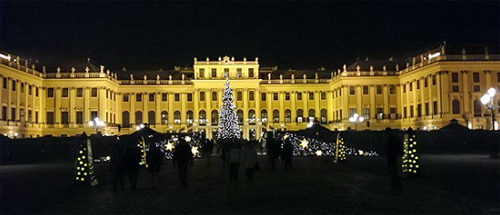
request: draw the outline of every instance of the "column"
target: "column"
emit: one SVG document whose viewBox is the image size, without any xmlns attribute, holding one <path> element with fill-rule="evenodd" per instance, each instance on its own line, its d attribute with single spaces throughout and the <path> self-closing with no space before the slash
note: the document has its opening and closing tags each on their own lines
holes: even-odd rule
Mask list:
<svg viewBox="0 0 500 215">
<path fill-rule="evenodd" d="M 199 119 L 199 101 L 200 103 L 199 96 L 200 91 L 199 89 L 195 89 L 193 93 L 193 125 L 196 125 L 194 128 L 194 132 L 198 130 L 197 126 L 199 124 L 195 121 L 198 119 Z M 211 116 L 211 112 L 207 111 L 207 118 L 210 119 L 210 124 L 212 121 Z M 205 93 L 205 101 L 206 103 L 207 96 Z M 207 133 L 205 134 L 211 133 L 207 131 Z M 208 134 L 207 137 L 208 139 Z"/>
<path fill-rule="evenodd" d="M 279 91 L 279 98 L 278 96 L 279 100 L 279 116 L 280 120 L 279 121 L 280 125 L 279 125 L 280 127 L 283 122 L 284 124 L 284 114 L 285 110 L 284 105 L 284 93 L 283 91 Z"/>
<path fill-rule="evenodd" d="M 375 94 L 376 96 L 375 89 L 375 85 L 370 85 L 370 92 L 369 90 L 370 98 L 370 113 L 369 115 L 370 119 L 376 119 L 376 105 Z M 384 106 L 389 104 L 385 103 Z M 363 112 L 361 115 L 364 114 Z"/>
<path fill-rule="evenodd" d="M 349 119 L 349 96 L 350 98 L 348 86 L 342 86 L 341 88 L 343 97 L 342 106 L 342 113 L 341 120 L 348 119 Z"/>
<path fill-rule="evenodd" d="M 384 107 L 383 105 L 384 111 L 384 115 L 388 115 L 389 113 L 390 104 L 389 99 L 388 85 L 386 84 L 384 84 L 383 87 Z M 423 90 L 422 91 L 423 93 Z"/>
<path fill-rule="evenodd" d="M 426 101 L 424 95 L 424 88 L 425 90 L 424 86 L 425 78 L 422 78 L 421 76 L 420 81 L 420 87 L 421 105 L 421 109 L 422 119 L 425 119 L 426 114 L 427 114 L 425 109 L 425 105 Z"/>
<path fill-rule="evenodd" d="M 155 123 L 154 127 L 160 127 L 161 125 L 161 94 L 162 93 L 159 92 L 155 93 Z M 162 130 L 163 132 L 163 129 Z"/>
<path fill-rule="evenodd" d="M 362 112 L 362 96 L 363 92 L 362 91 L 362 87 L 360 85 L 356 85 L 356 113 L 361 116 Z"/>
<path fill-rule="evenodd" d="M 432 119 L 434 118 L 433 113 L 434 115 L 432 106 L 433 104 L 433 100 L 432 87 L 433 89 L 432 80 L 432 75 L 428 75 L 428 80 L 429 80 L 428 84 L 428 88 L 429 104 L 429 111 L 428 115 L 430 115 Z"/>
<path fill-rule="evenodd" d="M 101 121 L 105 121 L 106 119 L 106 110 L 107 112 L 106 105 L 106 88 L 104 87 L 99 87 L 98 90 L 98 114 L 99 118 Z"/>
<path fill-rule="evenodd" d="M 135 125 L 135 107 L 136 97 L 135 93 L 130 93 L 129 100 L 130 105 L 129 118 L 129 124 L 131 125 Z"/>
<path fill-rule="evenodd" d="M 262 120 L 261 119 L 261 104 L 260 106 L 261 100 L 261 95 L 259 89 L 256 89 L 255 92 L 255 103 L 256 111 L 255 109 L 256 115 L 256 119 Z M 256 129 L 258 130 L 259 133 L 260 131 L 260 129 Z M 257 122 L 256 124 L 258 124 Z"/>
<path fill-rule="evenodd" d="M 15 113 L 16 117 L 15 116 L 16 120 L 17 121 L 21 121 L 20 118 L 20 108 L 21 110 L 20 103 L 20 94 L 21 96 L 20 89 L 20 80 L 17 81 L 16 82 L 16 109 Z M 19 126 L 20 126 L 20 124 L 16 122 L 16 125 Z"/>
<path fill-rule="evenodd" d="M 122 93 L 116 93 L 116 112 L 116 119 L 115 119 L 117 124 L 119 124 L 123 125 L 122 113 L 123 95 Z M 130 99 L 130 95 L 129 98 Z M 130 104 L 130 100 L 129 101 Z"/>
<path fill-rule="evenodd" d="M 297 110 L 296 105 L 296 93 L 295 91 L 291 91 L 290 93 L 291 107 L 291 123 L 296 122 L 296 116 L 297 118 L 296 113 Z"/>
<path fill-rule="evenodd" d="M 443 115 L 449 113 L 449 96 L 444 96 L 447 95 L 448 95 L 449 89 L 449 75 L 448 71 L 443 71 L 442 80 L 442 89 L 443 91 L 442 96 L 443 94 L 442 103 L 442 108 L 441 110 Z"/>
<path fill-rule="evenodd" d="M 54 127 L 57 128 L 57 127 L 61 127 L 61 97 L 62 97 L 61 93 L 61 89 L 60 87 L 56 87 L 54 90 L 55 92 L 54 96 L 55 106 L 54 112 L 55 117 L 54 121 L 55 123 Z"/>
<path fill-rule="evenodd" d="M 76 91 L 75 87 L 70 87 L 69 90 L 69 109 L 68 113 L 70 118 L 69 120 L 70 124 L 70 127 L 76 127 L 76 114 L 75 107 Z"/>
<path fill-rule="evenodd" d="M 39 88 L 40 104 L 39 119 L 39 123 L 43 125 L 46 125 L 46 111 L 45 107 L 46 97 L 46 89 L 45 87 L 41 87 Z M 41 125 L 40 127 L 42 127 Z"/>
<path fill-rule="evenodd" d="M 309 115 L 308 117 L 309 112 L 308 103 L 309 96 L 308 95 L 308 91 L 302 91 L 303 109 L 304 107 L 303 112 L 303 122 L 308 122 L 308 119 Z"/>
<path fill-rule="evenodd" d="M 469 84 L 468 71 L 461 71 L 462 77 L 462 82 L 463 84 L 462 88 L 461 92 L 462 91 L 461 95 L 463 96 L 463 104 L 460 106 L 464 107 L 462 109 L 462 113 L 466 113 L 466 114 L 470 113 L 470 105 L 471 103 L 470 98 L 470 94 L 471 90 L 469 86 Z"/>
<path fill-rule="evenodd" d="M 181 98 L 181 111 L 180 109 L 181 115 L 181 125 L 185 126 L 186 125 L 187 125 L 186 113 L 187 111 L 187 93 L 182 93 L 180 94 Z"/>
<path fill-rule="evenodd" d="M 267 103 L 267 122 L 268 124 L 272 124 L 273 122 L 273 109 L 272 105 L 273 101 L 272 102 L 273 93 L 268 91 L 267 93 L 266 91 Z"/>
<path fill-rule="evenodd" d="M 248 118 L 249 105 L 248 102 L 248 89 L 244 88 L 246 89 L 243 89 L 243 119 L 244 125 L 249 125 L 248 124 L 247 120 Z M 245 128 L 245 133 L 246 131 L 249 128 Z M 255 100 L 255 95 L 254 98 Z M 244 126 L 246 127 L 248 126 Z M 248 138 L 248 135 L 247 136 Z"/>
<path fill-rule="evenodd" d="M 333 120 L 334 115 L 333 100 L 333 92 L 330 88 L 330 90 L 326 92 L 327 100 L 327 121 L 328 123 Z"/>
<path fill-rule="evenodd" d="M 417 92 L 417 82 L 416 80 L 412 80 L 412 81 L 414 84 L 412 93 L 413 95 L 413 109 L 415 119 L 417 116 L 418 118 L 417 105 L 418 107 Z"/>
<path fill-rule="evenodd" d="M 12 88 L 12 78 L 9 77 L 7 81 L 7 93 L 8 97 L 7 106 L 7 119 L 9 122 L 12 118 L 12 114 L 11 110 L 12 106 L 12 93 L 13 95 Z"/>
<path fill-rule="evenodd" d="M 174 93 L 169 92 L 168 95 L 168 122 L 169 126 L 173 126 L 174 124 Z"/>
<path fill-rule="evenodd" d="M 142 111 L 143 117 L 142 122 L 145 123 L 149 123 L 149 118 L 148 114 L 149 110 L 148 106 L 149 102 L 149 94 L 147 93 L 142 93 Z"/>
<path fill-rule="evenodd" d="M 442 112 L 441 107 L 442 99 L 441 95 L 443 94 L 443 90 L 441 86 L 441 81 L 442 83 L 441 76 L 442 72 L 441 71 L 437 73 L 436 77 L 437 87 L 437 92 L 436 92 L 438 96 L 437 103 L 437 109 L 438 115 L 443 113 Z M 437 116 L 440 118 L 442 118 L 442 116 Z"/>
<path fill-rule="evenodd" d="M 320 93 L 319 91 L 315 91 L 314 93 L 315 109 L 315 118 L 319 120 L 321 120 L 321 115 L 320 100 L 321 100 Z"/>
</svg>

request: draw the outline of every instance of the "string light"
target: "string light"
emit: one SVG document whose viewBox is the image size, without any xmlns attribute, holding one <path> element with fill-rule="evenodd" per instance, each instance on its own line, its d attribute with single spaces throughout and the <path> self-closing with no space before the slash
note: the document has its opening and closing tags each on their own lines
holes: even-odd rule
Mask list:
<svg viewBox="0 0 500 215">
<path fill-rule="evenodd" d="M 81 140 L 78 146 L 78 151 L 76 167 L 76 171 L 75 182 L 79 184 L 82 184 L 94 186 L 98 184 L 98 183 L 95 177 L 94 173 L 92 153 L 90 141 L 87 140 L 89 139 Z"/>
<path fill-rule="evenodd" d="M 238 124 L 238 117 L 235 112 L 236 107 L 234 103 L 233 94 L 229 81 L 227 74 L 226 77 L 226 81 L 222 99 L 222 104 L 220 112 L 220 118 L 218 127 L 219 131 L 217 135 L 217 139 L 230 139 L 234 138 L 239 139 L 240 137 L 240 130 Z"/>
<path fill-rule="evenodd" d="M 416 135 L 412 132 L 409 132 L 409 134 L 405 135 L 404 146 L 403 165 L 402 163 L 403 171 L 404 173 L 413 174 L 417 174 L 417 171 L 419 167 L 418 162 L 419 157 L 417 155 L 416 145 L 417 145 L 416 139 Z"/>
</svg>

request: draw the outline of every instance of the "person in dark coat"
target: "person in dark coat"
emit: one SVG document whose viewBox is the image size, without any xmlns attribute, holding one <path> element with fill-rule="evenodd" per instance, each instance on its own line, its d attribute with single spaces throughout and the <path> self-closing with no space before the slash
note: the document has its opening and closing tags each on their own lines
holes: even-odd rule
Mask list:
<svg viewBox="0 0 500 215">
<path fill-rule="evenodd" d="M 207 165 L 210 165 L 211 163 L 211 159 L 213 148 L 213 144 L 214 146 L 213 140 L 207 140 L 204 147 L 203 148 L 203 153 L 204 151 L 203 155 L 207 160 Z"/>
<path fill-rule="evenodd" d="M 396 136 L 395 131 L 389 128 L 386 128 L 387 142 L 387 154 L 388 170 L 391 180 L 392 186 L 394 191 L 398 191 L 402 190 L 402 183 L 399 175 L 398 158 L 402 155 L 403 149 L 402 145 L 403 145 L 402 141 Z"/>
<path fill-rule="evenodd" d="M 112 148 L 112 152 L 110 157 L 109 170 L 109 174 L 111 178 L 111 180 L 113 184 L 113 192 L 116 192 L 118 184 L 119 184 L 122 191 L 124 190 L 124 178 L 127 172 L 126 156 L 125 158 L 126 153 L 125 149 L 118 144 L 117 144 Z"/>
<path fill-rule="evenodd" d="M 293 147 L 290 140 L 288 139 L 286 139 L 282 151 L 281 158 L 282 158 L 284 162 L 285 170 L 289 170 L 288 169 L 292 170 L 292 163 L 293 151 Z"/>
<path fill-rule="evenodd" d="M 173 156 L 173 161 L 174 167 L 178 166 L 179 175 L 182 185 L 182 187 L 186 187 L 187 183 L 187 173 L 188 163 L 190 162 L 192 167 L 193 163 L 193 156 L 190 145 L 184 140 L 185 139 L 180 138 L 179 143 L 176 147 Z"/>
<path fill-rule="evenodd" d="M 272 168 L 272 170 L 276 170 L 276 160 L 278 159 L 279 155 L 280 146 L 278 142 L 273 138 L 272 137 L 268 137 L 266 141 L 268 153 L 270 159 L 270 163 Z"/>
<path fill-rule="evenodd" d="M 131 184 L 131 188 L 134 190 L 137 186 L 138 177 L 138 173 L 140 165 L 141 159 L 141 152 L 139 148 L 138 149 L 137 144 L 133 144 L 131 147 L 126 150 L 125 158 L 126 162 L 127 170 L 129 175 L 129 179 Z"/>
<path fill-rule="evenodd" d="M 156 176 L 157 178 L 159 171 L 160 173 L 161 166 L 163 162 L 164 155 L 158 147 L 151 147 L 147 154 L 146 158 L 148 165 L 148 170 L 151 175 L 151 184 L 154 189 L 157 185 L 157 181 Z"/>
</svg>

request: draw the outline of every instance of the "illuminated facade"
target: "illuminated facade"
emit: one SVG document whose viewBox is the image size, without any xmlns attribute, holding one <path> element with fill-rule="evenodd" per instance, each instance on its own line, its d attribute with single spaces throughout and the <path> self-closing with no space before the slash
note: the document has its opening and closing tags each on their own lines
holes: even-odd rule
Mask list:
<svg viewBox="0 0 500 215">
<path fill-rule="evenodd" d="M 479 100 L 489 87 L 500 89 L 500 55 L 488 53 L 487 48 L 471 54 L 462 50 L 456 51 L 443 45 L 438 48 L 402 62 L 391 60 L 381 61 L 359 60 L 350 65 L 334 71 L 322 69 L 306 71 L 298 70 L 279 70 L 275 67 L 260 67 L 258 58 L 239 61 L 226 56 L 215 60 L 194 58 L 193 68 L 176 67 L 173 71 L 124 71 L 111 72 L 103 66 L 97 67 L 91 64 L 89 60 L 83 64 L 58 68 L 49 72 L 43 67 L 12 55 L 1 55 L 0 74 L 1 88 L 0 132 L 11 137 L 33 137 L 47 135 L 70 136 L 84 132 L 94 134 L 96 127 L 90 127 L 88 121 L 97 117 L 106 123 L 98 130 L 104 134 L 122 134 L 134 132 L 140 124 L 149 123 L 150 127 L 160 132 L 184 132 L 205 130 L 209 139 L 215 135 L 226 73 L 230 78 L 243 136 L 247 138 L 258 137 L 264 130 L 275 129 L 297 130 L 306 128 L 310 119 L 316 119 L 330 129 L 382 129 L 388 127 L 396 128 L 437 129 L 445 125 L 453 118 L 472 129 L 491 129 L 491 116 Z M 348 119 L 356 113 L 364 117 L 365 121 L 354 124 Z M 499 97 L 495 96 L 495 103 L 500 105 Z"/>
</svg>

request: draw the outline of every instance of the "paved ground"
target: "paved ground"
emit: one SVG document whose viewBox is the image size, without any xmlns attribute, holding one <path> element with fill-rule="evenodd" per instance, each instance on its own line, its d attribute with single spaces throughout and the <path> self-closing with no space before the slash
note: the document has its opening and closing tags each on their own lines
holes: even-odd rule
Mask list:
<svg viewBox="0 0 500 215">
<path fill-rule="evenodd" d="M 98 213 L 126 214 L 207 213 L 243 213 L 247 214 L 260 213 L 272 214 L 281 213 L 307 214 L 316 213 L 361 214 L 499 214 L 500 188 L 500 161 L 487 159 L 487 155 L 425 155 L 421 156 L 423 177 L 411 180 L 404 179 L 404 191 L 400 193 L 390 192 L 390 182 L 385 169 L 385 158 L 352 158 L 342 165 L 334 165 L 330 157 L 320 157 L 294 158 L 295 170 L 285 172 L 280 164 L 277 172 L 270 171 L 266 156 L 259 156 L 265 167 L 262 171 L 256 173 L 255 184 L 246 183 L 243 171 L 237 184 L 228 182 L 227 171 L 214 156 L 212 166 L 207 167 L 204 160 L 196 160 L 194 167 L 190 169 L 188 188 L 182 189 L 175 170 L 169 162 L 164 164 L 161 173 L 161 182 L 156 189 L 152 189 L 147 172 L 142 172 L 138 189 L 133 191 L 127 188 L 124 192 L 113 193 L 106 175 L 106 164 L 96 164 L 99 182 L 99 186 L 91 188 L 71 186 L 72 164 L 48 164 L 0 166 L 1 213 L 83 214 Z"/>
</svg>

